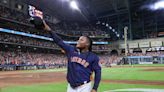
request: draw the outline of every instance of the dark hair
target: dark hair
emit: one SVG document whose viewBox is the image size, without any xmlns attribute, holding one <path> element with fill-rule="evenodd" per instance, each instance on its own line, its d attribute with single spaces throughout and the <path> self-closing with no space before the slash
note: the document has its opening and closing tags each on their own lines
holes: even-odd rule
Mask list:
<svg viewBox="0 0 164 92">
<path fill-rule="evenodd" d="M 88 39 L 89 45 L 89 51 L 92 51 L 92 47 L 93 43 L 92 39 L 88 36 L 83 36 L 86 37 Z"/>
</svg>

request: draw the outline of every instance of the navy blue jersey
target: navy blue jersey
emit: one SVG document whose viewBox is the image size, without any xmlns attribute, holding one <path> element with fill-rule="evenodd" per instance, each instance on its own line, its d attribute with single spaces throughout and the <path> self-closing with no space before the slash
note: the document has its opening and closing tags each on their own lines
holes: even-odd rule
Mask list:
<svg viewBox="0 0 164 92">
<path fill-rule="evenodd" d="M 95 72 L 95 76 L 93 89 L 97 90 L 99 83 L 101 79 L 101 68 L 99 63 L 99 59 L 97 55 L 96 55 L 92 52 L 87 51 L 89 52 L 80 53 L 77 48 L 67 44 L 65 44 L 61 38 L 57 36 L 55 32 L 51 32 L 52 37 L 55 43 L 61 47 L 61 48 L 65 50 L 68 60 L 67 78 L 67 80 L 70 84 L 71 86 L 75 86 L 83 83 L 88 82 L 90 81 L 90 77 L 92 74 L 92 72 Z"/>
</svg>

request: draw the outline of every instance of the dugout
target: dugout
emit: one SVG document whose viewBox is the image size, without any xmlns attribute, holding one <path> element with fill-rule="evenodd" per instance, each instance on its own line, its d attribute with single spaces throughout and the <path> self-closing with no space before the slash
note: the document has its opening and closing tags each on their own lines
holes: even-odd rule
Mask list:
<svg viewBox="0 0 164 92">
<path fill-rule="evenodd" d="M 151 56 L 128 56 L 127 59 L 129 64 L 153 64 L 153 57 Z"/>
<path fill-rule="evenodd" d="M 159 56 L 159 62 L 160 64 L 164 64 L 164 54 L 163 56 Z"/>
</svg>

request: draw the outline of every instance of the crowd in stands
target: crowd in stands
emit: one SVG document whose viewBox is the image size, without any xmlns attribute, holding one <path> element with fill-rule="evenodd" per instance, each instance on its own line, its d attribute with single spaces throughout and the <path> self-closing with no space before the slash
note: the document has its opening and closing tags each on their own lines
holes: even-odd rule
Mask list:
<svg viewBox="0 0 164 92">
<path fill-rule="evenodd" d="M 2 42 L 6 42 L 19 44 L 26 45 L 38 46 L 42 47 L 57 48 L 57 45 L 50 41 L 36 39 L 28 37 L 16 35 L 4 33 L 0 33 L 0 41 Z"/>
<path fill-rule="evenodd" d="M 104 55 L 99 55 L 101 61 L 102 60 L 103 61 L 103 65 L 108 67 L 112 67 L 110 66 L 114 65 L 127 64 L 127 59 L 126 61 L 123 54 L 124 54 L 123 52 L 122 54 L 117 56 L 118 55 L 108 55 L 110 54 Z M 156 52 L 146 52 L 146 54 L 141 53 L 143 52 L 138 52 L 128 53 L 128 56 L 156 56 L 154 57 L 159 56 L 160 56 L 164 55 L 164 51 L 160 51 Z"/>
<path fill-rule="evenodd" d="M 121 56 L 112 55 L 106 54 L 102 54 L 104 55 L 98 55 L 100 59 L 100 61 L 103 66 L 110 67 L 113 65 L 120 65 L 122 62 L 123 57 Z"/>
<path fill-rule="evenodd" d="M 79 25 L 81 24 L 73 23 L 61 23 L 57 25 L 56 25 L 54 29 L 56 29 L 57 32 L 68 35 L 69 36 L 79 36 L 86 35 L 92 37 L 108 37 L 108 36 L 105 31 L 103 31 L 99 28 L 97 27 L 99 26 L 94 26 L 90 25 L 84 26 L 85 25 L 81 26 Z"/>
<path fill-rule="evenodd" d="M 143 52 L 138 52 L 128 53 L 128 56 L 159 56 L 164 55 L 164 51 L 154 51 L 152 52 L 146 52 L 146 54 L 141 53 Z"/>
<path fill-rule="evenodd" d="M 49 65 L 66 66 L 66 61 L 67 61 L 65 56 L 59 54 L 41 53 L 28 52 L 16 51 L 4 51 L 0 50 L 0 65 L 18 65 L 22 64 L 29 65 Z M 29 22 L 29 16 L 21 12 L 11 9 L 4 7 L 0 5 L 0 19 L 1 23 L 0 24 L 0 28 L 12 29 L 13 30 L 27 33 L 32 34 L 40 35 L 49 37 L 49 35 L 45 32 L 44 31 L 35 29 Z M 54 30 L 58 33 L 71 37 L 76 36 L 78 37 L 82 35 L 85 35 L 93 37 L 109 37 L 106 33 L 96 26 L 88 25 L 82 25 L 75 23 L 68 23 L 64 22 L 58 24 L 48 23 L 51 27 Z M 14 43 L 24 45 L 29 45 L 42 47 L 55 48 L 59 48 L 54 42 L 27 37 L 18 35 L 16 35 L 5 33 L 0 32 L 0 42 Z M 104 65 L 110 65 L 114 63 L 117 64 L 122 60 L 122 57 L 109 55 L 99 55 L 101 60 Z M 158 51 L 156 52 L 148 52 L 144 54 L 140 52 L 128 53 L 128 56 L 157 56 L 164 55 L 164 51 Z M 93 45 L 93 51 L 108 51 L 109 47 L 106 45 Z M 156 37 L 156 33 L 154 36 L 153 32 L 150 36 L 151 38 Z M 68 42 L 69 40 L 68 39 L 66 38 Z"/>
<path fill-rule="evenodd" d="M 50 48 L 54 48 L 57 49 L 55 48 L 59 49 L 59 48 L 55 43 L 51 41 L 43 40 L 35 38 L 36 39 L 32 38 L 23 36 L 10 34 L 4 33 L 0 33 L 0 42 L 6 42 L 14 44 L 16 44 L 14 43 L 24 45 L 34 46 L 45 47 Z M 107 45 L 93 45 L 93 51 L 108 51 L 108 49 L 109 49 Z"/>
<path fill-rule="evenodd" d="M 52 65 L 50 64 L 57 65 L 66 65 L 66 61 L 67 61 L 65 56 L 61 55 L 45 53 L 41 53 L 25 52 L 14 50 L 16 51 L 4 51 L 0 50 L 0 65 L 22 65 L 20 64 L 29 65 Z M 50 36 L 43 31 L 40 31 L 36 29 L 33 27 L 32 26 L 29 21 L 29 15 L 26 15 L 25 13 L 12 9 L 5 7 L 0 5 L 0 18 L 1 22 L 0 24 L 0 28 L 4 28 L 13 30 L 27 33 L 32 34 L 47 36 Z M 58 33 L 63 34 L 67 36 L 78 36 L 85 35 L 94 37 L 99 36 L 103 37 L 106 36 L 107 36 L 106 33 L 97 27 L 91 26 L 92 25 L 86 26 L 80 26 L 79 24 L 75 23 L 61 23 L 57 25 L 55 25 L 52 23 L 48 23 L 51 27 L 53 29 Z M 59 48 L 53 42 L 42 40 L 32 38 L 18 35 L 16 35 L 5 33 L 0 32 L 0 42 L 16 43 L 17 44 L 29 45 L 36 46 L 54 48 Z M 93 46 L 93 50 L 108 50 L 108 47 L 106 46 L 100 45 L 102 46 Z"/>
<path fill-rule="evenodd" d="M 153 32 L 155 31 L 151 32 L 147 35 L 147 38 L 155 38 L 160 37 L 164 37 L 164 32 L 163 31 L 159 32 Z"/>
<path fill-rule="evenodd" d="M 15 49 L 9 50 L 4 51 L 0 50 L 0 68 L 5 65 L 10 66 L 12 65 L 16 66 L 20 66 L 24 68 L 25 67 L 30 66 L 30 67 L 32 66 L 33 67 L 29 69 L 33 69 L 34 66 L 38 68 L 36 69 L 40 69 L 51 68 L 59 68 L 66 67 L 67 65 L 67 57 L 65 55 L 57 53 L 56 54 L 54 53 L 42 53 L 26 51 L 21 51 L 21 49 L 19 49 L 13 48 Z M 107 55 L 98 55 L 100 59 L 101 63 L 100 61 L 101 64 L 106 66 L 112 63 L 116 63 L 118 61 L 111 61 L 111 55 L 110 57 L 107 53 Z M 39 67 L 39 66 L 43 66 L 40 68 Z"/>
<path fill-rule="evenodd" d="M 29 51 L 24 52 L 19 49 L 13 49 L 15 50 L 10 51 L 12 50 L 2 51 L 1 49 L 0 54 L 0 67 L 4 65 L 10 65 L 23 66 L 27 67 L 25 66 L 45 66 L 40 69 L 48 68 L 59 68 L 66 67 L 67 63 L 67 58 L 66 56 L 62 54 L 46 53 L 29 52 Z M 121 60 L 122 59 L 121 57 L 113 56 L 112 56 L 108 54 L 99 54 L 100 62 L 102 66 L 106 66 L 108 67 L 112 65 L 113 64 L 117 65 Z"/>
<path fill-rule="evenodd" d="M 55 30 L 59 33 L 60 33 L 64 34 L 68 36 L 79 36 L 86 35 L 92 37 L 108 37 L 108 35 L 103 31 L 95 31 L 89 30 L 91 31 L 86 31 L 72 30 Z"/>
<path fill-rule="evenodd" d="M 0 5 L 0 10 L 1 14 L 0 12 L 0 17 L 6 18 L 11 20 L 21 22 L 19 23 L 29 24 L 28 18 L 30 18 L 26 15 L 25 14 L 25 13 L 12 9 L 5 7 L 4 7 Z"/>
<path fill-rule="evenodd" d="M 79 24 L 75 23 L 60 23 L 57 25 L 56 25 L 52 23 L 48 23 L 51 27 L 53 29 L 57 31 L 58 33 L 67 35 L 72 36 L 77 36 L 86 35 L 94 37 L 99 36 L 107 36 L 105 31 L 100 31 L 102 30 L 97 27 L 91 26 L 92 25 L 88 26 L 80 26 Z M 30 23 L 29 20 L 30 16 L 22 12 L 12 9 L 5 7 L 0 5 L 0 18 L 6 18 L 6 19 L 16 23 L 24 24 L 29 27 Z M 16 27 L 16 30 L 23 31 L 27 32 L 27 30 L 31 30 L 30 28 L 24 27 L 25 28 L 21 27 L 21 29 L 18 27 Z M 30 31 L 31 34 L 31 32 L 37 34 L 35 33 L 39 34 L 41 33 L 35 32 Z M 35 29 L 33 28 L 32 28 L 33 30 Z"/>
<path fill-rule="evenodd" d="M 93 45 L 92 48 L 94 51 L 108 51 L 109 49 L 108 45 Z"/>
<path fill-rule="evenodd" d="M 25 66 L 31 65 L 32 66 L 43 66 L 52 67 L 53 65 L 54 69 L 56 66 L 56 68 L 65 67 L 67 63 L 67 59 L 66 58 L 63 54 L 59 54 L 45 53 L 27 52 L 29 51 L 25 52 L 21 52 L 23 51 L 17 49 L 16 51 L 16 49 L 12 51 L 0 51 L 0 63 L 1 67 L 3 65 L 10 65 Z"/>
<path fill-rule="evenodd" d="M 24 67 L 29 66 L 44 66 L 50 68 L 56 68 L 65 67 L 67 64 L 67 57 L 65 55 L 57 53 L 56 54 L 54 53 L 45 53 L 25 51 L 21 51 L 21 49 L 17 49 L 15 48 L 13 49 L 4 51 L 0 50 L 0 69 L 1 67 L 1 66 L 6 65 L 10 65 L 23 66 L 21 67 L 26 66 Z M 100 59 L 102 65 L 106 65 L 106 67 L 109 61 L 111 63 L 110 59 L 112 58 L 108 55 L 108 54 L 106 55 L 98 55 Z M 43 68 L 44 67 L 40 68 L 43 69 Z M 112 62 L 113 64 L 113 61 Z"/>
<path fill-rule="evenodd" d="M 42 30 L 38 30 L 36 29 L 32 26 L 28 26 L 13 22 L 7 21 L 9 20 L 0 19 L 1 23 L 0 24 L 0 28 L 8 29 L 21 32 L 26 32 L 24 33 L 39 35 L 49 37 L 49 34 Z"/>
</svg>

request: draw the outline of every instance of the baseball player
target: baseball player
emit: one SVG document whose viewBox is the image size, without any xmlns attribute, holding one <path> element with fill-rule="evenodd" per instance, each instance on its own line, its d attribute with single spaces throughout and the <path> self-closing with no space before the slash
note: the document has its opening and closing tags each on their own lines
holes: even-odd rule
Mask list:
<svg viewBox="0 0 164 92">
<path fill-rule="evenodd" d="M 99 63 L 99 57 L 92 52 L 92 40 L 87 36 L 81 36 L 78 41 L 76 47 L 74 47 L 63 42 L 63 40 L 54 32 L 56 31 L 52 31 L 50 27 L 43 21 L 45 27 L 43 28 L 48 32 L 49 32 L 53 39 L 55 43 L 59 46 L 64 50 L 66 54 L 68 59 L 67 76 L 68 85 L 67 92 L 97 92 L 98 87 L 101 79 L 101 67 Z M 92 88 L 91 81 L 91 76 L 94 71 L 95 73 L 94 84 Z"/>
</svg>

